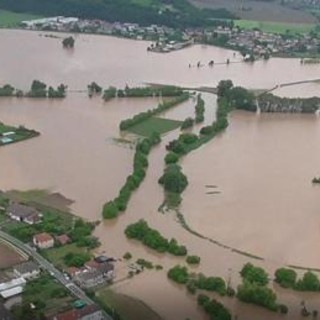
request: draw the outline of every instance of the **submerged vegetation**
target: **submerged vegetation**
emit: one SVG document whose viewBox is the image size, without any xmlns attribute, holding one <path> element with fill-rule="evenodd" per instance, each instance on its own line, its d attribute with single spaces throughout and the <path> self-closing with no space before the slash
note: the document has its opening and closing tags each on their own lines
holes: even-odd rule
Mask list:
<svg viewBox="0 0 320 320">
<path fill-rule="evenodd" d="M 5 84 L 4 86 L 0 87 L 0 97 L 15 97 L 20 98 L 24 97 L 37 98 L 65 98 L 66 96 L 66 92 L 67 86 L 63 84 L 60 84 L 56 89 L 51 86 L 47 87 L 48 86 L 44 83 L 38 80 L 34 80 L 31 85 L 31 87 L 29 91 L 25 93 L 21 90 L 15 88 L 9 84 Z"/>
<path fill-rule="evenodd" d="M 126 181 L 123 187 L 121 188 L 117 197 L 111 201 L 104 204 L 102 214 L 105 219 L 112 219 L 117 217 L 119 213 L 125 211 L 127 207 L 129 201 L 134 190 L 138 188 L 144 179 L 148 165 L 148 155 L 152 147 L 160 143 L 162 139 L 158 133 L 154 132 L 149 138 L 145 138 L 137 143 L 134 158 L 133 173 L 127 177 Z"/>
<path fill-rule="evenodd" d="M 103 99 L 106 101 L 116 97 L 121 98 L 147 97 L 172 97 L 179 96 L 183 94 L 183 90 L 181 88 L 173 86 L 168 86 L 150 87 L 152 86 L 144 87 L 132 87 L 126 86 L 125 89 L 119 89 L 115 87 L 110 86 L 109 88 L 104 91 Z"/>
<path fill-rule="evenodd" d="M 177 241 L 173 238 L 169 240 L 160 234 L 160 232 L 150 227 L 145 220 L 140 220 L 135 223 L 128 226 L 125 231 L 126 236 L 130 239 L 135 239 L 141 242 L 145 245 L 161 253 L 167 252 L 173 255 L 178 256 L 183 256 L 187 255 L 187 250 L 185 246 L 179 245 Z"/>
</svg>

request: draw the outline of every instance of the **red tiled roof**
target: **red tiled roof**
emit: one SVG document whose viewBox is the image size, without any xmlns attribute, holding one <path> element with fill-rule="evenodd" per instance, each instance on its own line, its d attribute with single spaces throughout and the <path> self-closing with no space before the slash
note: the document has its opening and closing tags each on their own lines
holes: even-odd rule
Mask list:
<svg viewBox="0 0 320 320">
<path fill-rule="evenodd" d="M 78 268 L 74 267 L 69 267 L 67 270 L 67 272 L 72 278 L 76 273 L 82 271 Z"/>
<path fill-rule="evenodd" d="M 70 237 L 65 234 L 61 235 L 55 237 L 57 241 L 61 243 L 63 245 L 67 244 L 67 243 L 71 242 L 71 241 Z"/>
<path fill-rule="evenodd" d="M 94 269 L 98 269 L 99 267 L 99 263 L 93 260 L 91 260 L 85 263 L 85 267 Z"/>
<path fill-rule="evenodd" d="M 34 239 L 39 243 L 47 242 L 53 240 L 53 238 L 50 234 L 46 233 L 42 233 L 34 235 Z"/>
</svg>

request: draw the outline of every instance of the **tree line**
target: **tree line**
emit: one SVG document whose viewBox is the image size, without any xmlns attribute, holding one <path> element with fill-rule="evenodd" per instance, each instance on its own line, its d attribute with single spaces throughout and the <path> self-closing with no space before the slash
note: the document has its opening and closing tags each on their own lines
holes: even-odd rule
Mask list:
<svg viewBox="0 0 320 320">
<path fill-rule="evenodd" d="M 34 80 L 31 85 L 31 87 L 29 91 L 25 93 L 21 90 L 15 88 L 9 84 L 5 84 L 4 86 L 0 87 L 0 97 L 16 97 L 20 98 L 24 97 L 39 98 L 66 98 L 66 93 L 67 85 L 61 84 L 56 88 L 50 86 L 48 87 L 45 83 L 38 80 Z"/>
<path fill-rule="evenodd" d="M 125 211 L 132 194 L 140 185 L 145 178 L 146 172 L 148 165 L 148 156 L 152 147 L 160 143 L 161 139 L 160 134 L 154 132 L 149 138 L 145 138 L 141 141 L 137 143 L 135 151 L 133 169 L 133 173 L 128 176 L 124 185 L 120 190 L 117 197 L 111 201 L 106 202 L 103 207 L 102 214 L 105 219 L 112 219 L 117 217 L 119 213 Z"/>
<path fill-rule="evenodd" d="M 161 253 L 167 252 L 173 255 L 178 256 L 186 256 L 188 251 L 185 246 L 179 244 L 176 239 L 173 238 L 169 240 L 164 237 L 160 232 L 156 230 L 151 228 L 146 221 L 142 219 L 135 223 L 131 224 L 126 227 L 125 232 L 126 236 L 130 239 L 135 239 L 141 242 L 145 245 L 154 250 Z"/>
<path fill-rule="evenodd" d="M 163 25 L 176 28 L 196 27 L 218 25 L 224 24 L 227 25 L 231 22 L 215 19 L 232 19 L 236 17 L 225 9 L 200 9 L 191 4 L 186 0 L 170 0 L 170 6 L 163 6 L 163 2 L 158 0 L 146 5 L 128 0 L 98 0 L 94 1 L 86 0 L 21 0 L 17 1 L 5 0 L 0 0 L 0 7 L 4 9 L 19 12 L 25 12 L 49 16 L 57 16 L 61 15 L 68 16 L 74 16 L 86 19 L 99 19 L 111 22 L 127 22 L 138 23 L 143 26 L 153 25 L 151 24 Z"/>
</svg>

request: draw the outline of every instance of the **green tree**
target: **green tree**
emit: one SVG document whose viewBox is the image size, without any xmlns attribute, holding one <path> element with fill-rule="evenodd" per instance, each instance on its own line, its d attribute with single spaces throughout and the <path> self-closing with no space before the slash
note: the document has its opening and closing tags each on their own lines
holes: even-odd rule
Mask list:
<svg viewBox="0 0 320 320">
<path fill-rule="evenodd" d="M 268 275 L 264 269 L 255 266 L 250 263 L 247 263 L 242 269 L 240 273 L 243 279 L 251 283 L 255 283 L 262 286 L 267 285 L 269 281 L 268 279 Z"/>
<path fill-rule="evenodd" d="M 171 164 L 167 166 L 163 175 L 159 180 L 159 183 L 164 185 L 164 189 L 169 192 L 178 193 L 182 193 L 187 186 L 188 185 L 188 181 L 186 176 L 181 172 L 181 167 L 176 164 Z"/>
<path fill-rule="evenodd" d="M 75 43 L 75 39 L 71 36 L 69 37 L 67 37 L 63 39 L 62 43 L 64 48 L 73 48 Z"/>
<path fill-rule="evenodd" d="M 281 287 L 288 288 L 294 288 L 296 284 L 297 277 L 297 273 L 294 270 L 286 268 L 279 268 L 281 269 L 277 269 L 275 273 L 275 282 L 277 282 Z"/>
</svg>

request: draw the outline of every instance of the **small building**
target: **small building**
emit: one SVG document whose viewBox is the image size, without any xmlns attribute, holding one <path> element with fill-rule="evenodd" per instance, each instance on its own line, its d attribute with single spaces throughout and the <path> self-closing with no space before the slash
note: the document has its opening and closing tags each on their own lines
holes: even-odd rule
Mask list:
<svg viewBox="0 0 320 320">
<path fill-rule="evenodd" d="M 91 288 L 102 284 L 106 282 L 107 281 L 102 272 L 98 270 L 94 269 L 89 269 L 81 272 L 74 276 L 73 280 L 81 287 L 85 289 Z"/>
<path fill-rule="evenodd" d="M 33 242 L 35 246 L 36 246 L 40 249 L 45 249 L 52 248 L 54 245 L 54 239 L 50 234 L 46 233 L 39 233 L 41 234 L 36 234 L 33 238 Z"/>
<path fill-rule="evenodd" d="M 71 241 L 71 240 L 69 236 L 65 234 L 60 235 L 55 237 L 56 242 L 60 244 L 61 245 L 65 245 L 72 242 Z"/>
<path fill-rule="evenodd" d="M 5 299 L 21 293 L 26 283 L 26 281 L 23 277 L 15 278 L 9 277 L 8 275 L 1 271 L 0 276 L 0 296 L 1 296 Z"/>
<path fill-rule="evenodd" d="M 81 272 L 81 269 L 80 269 L 76 267 L 69 267 L 67 270 L 67 274 L 72 278 L 74 277 Z"/>
<path fill-rule="evenodd" d="M 25 205 L 13 202 L 8 207 L 6 213 L 10 218 L 17 221 L 24 222 L 31 225 L 41 222 L 42 215 L 39 211 L 32 207 Z"/>
<path fill-rule="evenodd" d="M 14 273 L 17 277 L 21 277 L 27 280 L 28 279 L 36 278 L 40 273 L 40 268 L 38 264 L 33 261 L 28 261 L 21 264 L 17 265 L 13 268 Z"/>
<path fill-rule="evenodd" d="M 79 309 L 73 309 L 56 315 L 49 318 L 48 320 L 104 320 L 105 318 L 102 311 L 97 305 L 93 304 L 94 305 L 87 305 Z"/>
</svg>

